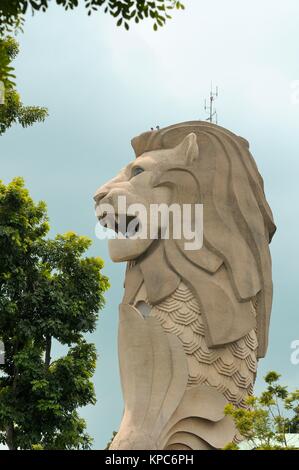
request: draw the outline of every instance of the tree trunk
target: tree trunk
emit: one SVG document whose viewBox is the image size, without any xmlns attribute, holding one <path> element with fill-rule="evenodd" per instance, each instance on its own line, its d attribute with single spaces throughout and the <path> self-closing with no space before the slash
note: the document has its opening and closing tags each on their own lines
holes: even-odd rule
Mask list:
<svg viewBox="0 0 299 470">
<path fill-rule="evenodd" d="M 46 343 L 45 360 L 45 365 L 47 371 L 50 365 L 51 359 L 51 336 L 49 335 L 47 336 L 46 337 Z"/>
<path fill-rule="evenodd" d="M 15 444 L 14 441 L 14 428 L 13 423 L 6 428 L 6 442 L 9 449 L 10 450 L 16 450 Z"/>
</svg>

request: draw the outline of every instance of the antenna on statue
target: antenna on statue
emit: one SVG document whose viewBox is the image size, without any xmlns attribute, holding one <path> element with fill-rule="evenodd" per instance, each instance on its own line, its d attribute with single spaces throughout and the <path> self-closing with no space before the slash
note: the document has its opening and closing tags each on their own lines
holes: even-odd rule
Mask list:
<svg viewBox="0 0 299 470">
<path fill-rule="evenodd" d="M 215 91 L 213 91 L 213 87 L 211 82 L 211 87 L 209 99 L 209 103 L 207 105 L 207 100 L 205 100 L 204 108 L 207 114 L 208 114 L 208 118 L 206 118 L 206 121 L 208 121 L 212 123 L 218 123 L 218 117 L 217 112 L 215 108 L 214 102 L 218 96 L 218 88 L 217 86 Z"/>
</svg>

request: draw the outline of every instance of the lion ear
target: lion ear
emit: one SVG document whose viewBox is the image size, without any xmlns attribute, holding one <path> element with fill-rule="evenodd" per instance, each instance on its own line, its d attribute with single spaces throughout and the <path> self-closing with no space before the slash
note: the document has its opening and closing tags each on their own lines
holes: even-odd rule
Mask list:
<svg viewBox="0 0 299 470">
<path fill-rule="evenodd" d="M 187 166 L 192 164 L 194 161 L 198 159 L 199 155 L 199 150 L 197 141 L 197 137 L 195 133 L 189 133 L 184 139 L 178 146 L 177 149 L 180 156 L 182 155 Z"/>
</svg>

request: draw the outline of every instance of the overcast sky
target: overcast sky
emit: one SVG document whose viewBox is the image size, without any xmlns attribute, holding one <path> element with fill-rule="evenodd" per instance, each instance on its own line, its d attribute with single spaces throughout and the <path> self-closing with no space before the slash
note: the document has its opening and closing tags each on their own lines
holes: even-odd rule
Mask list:
<svg viewBox="0 0 299 470">
<path fill-rule="evenodd" d="M 16 175 L 23 176 L 33 197 L 47 201 L 53 235 L 70 230 L 89 236 L 95 240 L 89 254 L 100 255 L 105 261 L 105 272 L 110 278 L 112 286 L 106 297 L 106 307 L 101 313 L 97 331 L 92 337 L 98 347 L 99 359 L 95 380 L 98 403 L 82 411 L 88 422 L 88 430 L 95 438 L 95 448 L 103 448 L 119 425 L 122 412 L 122 401 L 118 374 L 117 343 L 118 305 L 122 295 L 124 266 L 114 264 L 109 260 L 105 241 L 96 240 L 94 233 L 95 223 L 92 196 L 96 188 L 110 178 L 133 157 L 129 139 L 157 124 L 164 126 L 187 120 L 204 119 L 203 100 L 208 96 L 211 80 L 219 87 L 220 95 L 217 104 L 219 124 L 248 139 L 254 156 L 265 181 L 266 194 L 274 214 L 278 229 L 271 246 L 273 261 L 274 299 L 268 356 L 260 362 L 256 391 L 261 391 L 263 374 L 272 369 L 279 371 L 288 385 L 298 388 L 299 367 L 290 363 L 291 341 L 299 339 L 298 282 L 298 233 L 299 107 L 292 87 L 299 78 L 298 44 L 299 40 L 299 0 L 225 0 L 185 0 L 186 12 L 177 12 L 163 30 L 155 33 L 149 24 L 142 24 L 128 32 L 116 28 L 113 19 L 101 13 L 88 17 L 84 9 L 66 13 L 54 4 L 47 13 L 27 17 L 24 34 L 18 36 L 21 50 L 15 63 L 18 87 L 25 104 L 48 106 L 50 116 L 46 122 L 25 130 L 15 127 L 0 139 L 1 177 L 7 183 Z"/>
</svg>

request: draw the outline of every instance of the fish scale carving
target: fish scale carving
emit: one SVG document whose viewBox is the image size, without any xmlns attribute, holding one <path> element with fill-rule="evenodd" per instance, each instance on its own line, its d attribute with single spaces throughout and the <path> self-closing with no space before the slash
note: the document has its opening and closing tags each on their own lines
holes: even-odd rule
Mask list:
<svg viewBox="0 0 299 470">
<path fill-rule="evenodd" d="M 198 302 L 188 287 L 181 283 L 175 292 L 165 300 L 152 308 L 151 315 L 157 319 L 166 332 L 174 334 L 179 338 L 183 345 L 187 358 L 189 372 L 188 387 L 196 385 L 208 385 L 214 387 L 220 392 L 231 402 L 239 406 L 245 406 L 244 400 L 252 392 L 257 366 L 257 338 L 256 333 L 253 329 L 243 338 L 223 347 L 211 349 L 207 345 L 204 325 Z M 255 312 L 254 305 L 251 306 Z"/>
</svg>

